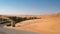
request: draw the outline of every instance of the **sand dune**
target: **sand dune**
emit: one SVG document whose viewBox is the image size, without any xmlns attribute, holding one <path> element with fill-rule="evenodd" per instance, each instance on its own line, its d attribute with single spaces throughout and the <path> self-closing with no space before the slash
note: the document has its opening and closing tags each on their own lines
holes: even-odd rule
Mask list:
<svg viewBox="0 0 60 34">
<path fill-rule="evenodd" d="M 30 30 L 34 31 L 41 32 L 45 34 L 60 34 L 60 14 L 51 14 L 49 15 L 45 15 L 41 16 L 42 18 L 41 19 L 29 20 L 24 21 L 16 24 L 16 25 L 15 29 L 19 29 Z"/>
</svg>

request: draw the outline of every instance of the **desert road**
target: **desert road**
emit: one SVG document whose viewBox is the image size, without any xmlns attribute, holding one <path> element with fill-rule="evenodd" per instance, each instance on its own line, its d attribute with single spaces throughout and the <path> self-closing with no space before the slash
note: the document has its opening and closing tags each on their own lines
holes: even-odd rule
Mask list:
<svg viewBox="0 0 60 34">
<path fill-rule="evenodd" d="M 1 30 L 0 34 L 40 34 L 40 33 L 28 31 L 20 30 L 10 29 L 2 27 L 4 26 L 4 24 L 0 24 L 0 32 Z"/>
</svg>

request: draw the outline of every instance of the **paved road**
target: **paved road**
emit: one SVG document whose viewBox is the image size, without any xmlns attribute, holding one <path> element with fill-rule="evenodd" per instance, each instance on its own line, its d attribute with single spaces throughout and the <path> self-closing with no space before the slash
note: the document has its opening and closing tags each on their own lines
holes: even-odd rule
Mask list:
<svg viewBox="0 0 60 34">
<path fill-rule="evenodd" d="M 0 25 L 0 31 L 3 31 L 1 32 L 0 33 L 1 34 L 41 34 L 39 33 L 29 31 L 17 30 L 13 29 L 9 29 L 2 27 L 5 25 L 1 24 Z"/>
</svg>

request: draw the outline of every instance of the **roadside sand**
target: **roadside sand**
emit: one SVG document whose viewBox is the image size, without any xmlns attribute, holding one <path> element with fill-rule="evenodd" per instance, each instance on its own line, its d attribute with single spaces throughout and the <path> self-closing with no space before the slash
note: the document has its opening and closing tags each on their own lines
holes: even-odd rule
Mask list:
<svg viewBox="0 0 60 34">
<path fill-rule="evenodd" d="M 30 31 L 22 30 L 18 30 L 10 28 L 6 28 L 5 25 L 6 24 L 0 24 L 0 32 L 1 30 L 0 34 L 41 34 L 39 33 Z"/>
</svg>

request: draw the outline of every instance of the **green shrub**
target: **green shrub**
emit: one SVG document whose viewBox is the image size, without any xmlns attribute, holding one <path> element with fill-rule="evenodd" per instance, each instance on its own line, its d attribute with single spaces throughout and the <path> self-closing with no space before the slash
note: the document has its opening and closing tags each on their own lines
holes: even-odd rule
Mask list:
<svg viewBox="0 0 60 34">
<path fill-rule="evenodd" d="M 1 22 L 0 22 L 0 24 L 5 24 Z"/>
<path fill-rule="evenodd" d="M 6 26 L 11 26 L 11 24 L 7 24 Z"/>
</svg>

